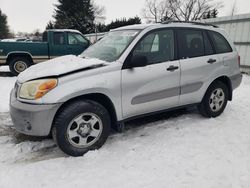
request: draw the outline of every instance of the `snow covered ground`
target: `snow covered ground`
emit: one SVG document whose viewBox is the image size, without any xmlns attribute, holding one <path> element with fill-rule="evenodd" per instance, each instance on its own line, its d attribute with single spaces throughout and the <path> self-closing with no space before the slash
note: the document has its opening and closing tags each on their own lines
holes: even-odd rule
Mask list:
<svg viewBox="0 0 250 188">
<path fill-rule="evenodd" d="M 0 97 L 0 120 L 0 188 L 59 187 L 77 187 L 126 188 L 146 188 L 150 187 L 159 188 L 165 187 L 174 188 L 250 188 L 250 84 L 250 76 L 244 76 L 242 85 L 235 91 L 233 102 L 229 103 L 224 113 L 216 119 L 207 119 L 200 116 L 195 109 L 181 110 L 166 114 L 162 114 L 128 123 L 125 133 L 111 135 L 104 147 L 97 151 L 88 152 L 85 156 L 77 158 L 65 156 L 55 145 L 53 141 L 47 138 L 40 138 L 25 136 L 17 133 L 13 128 L 8 112 L 8 102 L 9 92 L 15 81 L 15 77 L 0 77 L 1 92 Z"/>
</svg>

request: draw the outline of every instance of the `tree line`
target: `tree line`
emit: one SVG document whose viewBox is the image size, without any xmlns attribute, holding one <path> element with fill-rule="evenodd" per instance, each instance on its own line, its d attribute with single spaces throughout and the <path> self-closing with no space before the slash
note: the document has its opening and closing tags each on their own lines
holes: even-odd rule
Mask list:
<svg viewBox="0 0 250 188">
<path fill-rule="evenodd" d="M 160 22 L 169 20 L 188 21 L 194 21 L 204 19 L 212 18 L 216 18 L 218 14 L 218 9 L 222 7 L 224 5 L 220 2 L 219 2 L 212 0 L 145 0 L 145 6 L 143 10 L 143 16 L 149 23 L 152 22 Z"/>
<path fill-rule="evenodd" d="M 126 19 L 126 18 L 117 19 L 108 24 L 104 24 L 102 20 L 105 20 L 105 9 L 103 6 L 99 6 L 95 4 L 93 0 L 58 0 L 57 5 L 56 3 L 53 16 L 53 20 L 49 21 L 45 29 L 75 29 L 80 31 L 84 34 L 92 33 L 97 32 L 106 32 L 113 29 L 123 26 L 135 24 L 141 24 L 141 18 L 137 16 L 130 18 Z M 191 21 L 203 19 L 213 18 L 217 17 L 218 13 L 218 9 L 222 7 L 222 4 L 217 2 L 216 0 L 145 0 L 145 5 L 142 11 L 142 17 L 149 23 L 156 22 L 160 22 L 168 20 Z M 7 23 L 7 17 L 0 9 L 0 39 L 9 37 L 10 35 L 9 27 Z"/>
<path fill-rule="evenodd" d="M 49 21 L 45 29 L 60 29 L 65 28 L 72 29 L 76 29 L 80 31 L 84 34 L 92 33 L 97 32 L 106 32 L 112 29 L 123 26 L 135 24 L 141 24 L 141 19 L 137 16 L 128 19 L 124 18 L 120 19 L 117 19 L 106 25 L 106 24 L 101 23 L 101 19 L 105 19 L 104 12 L 105 14 L 105 8 L 101 6 L 96 5 L 93 1 L 89 0 L 58 0 L 58 4 L 55 7 L 55 12 L 53 16 L 54 21 Z"/>
</svg>

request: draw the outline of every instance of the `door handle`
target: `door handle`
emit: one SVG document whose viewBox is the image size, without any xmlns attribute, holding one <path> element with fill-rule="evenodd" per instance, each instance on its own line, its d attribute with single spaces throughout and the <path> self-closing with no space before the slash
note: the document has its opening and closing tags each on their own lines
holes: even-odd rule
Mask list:
<svg viewBox="0 0 250 188">
<path fill-rule="evenodd" d="M 207 63 L 212 64 L 216 62 L 216 59 L 209 59 L 207 62 Z"/>
<path fill-rule="evenodd" d="M 167 70 L 168 71 L 172 72 L 178 69 L 180 67 L 176 66 L 171 65 L 171 66 L 168 67 Z"/>
</svg>

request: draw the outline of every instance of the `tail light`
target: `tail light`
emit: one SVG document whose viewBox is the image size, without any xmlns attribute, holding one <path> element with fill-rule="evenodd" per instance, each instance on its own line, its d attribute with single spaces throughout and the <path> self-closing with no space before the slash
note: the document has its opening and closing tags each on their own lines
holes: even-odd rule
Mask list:
<svg viewBox="0 0 250 188">
<path fill-rule="evenodd" d="M 240 55 L 238 55 L 238 64 L 240 68 Z"/>
</svg>

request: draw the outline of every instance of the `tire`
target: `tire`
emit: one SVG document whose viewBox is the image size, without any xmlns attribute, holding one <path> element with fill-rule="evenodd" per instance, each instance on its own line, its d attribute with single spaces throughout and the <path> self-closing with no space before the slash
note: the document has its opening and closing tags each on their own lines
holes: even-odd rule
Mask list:
<svg viewBox="0 0 250 188">
<path fill-rule="evenodd" d="M 20 73 L 22 72 L 30 66 L 32 65 L 32 61 L 31 63 L 26 57 L 14 57 L 16 58 L 12 58 L 9 63 L 9 68 L 12 74 L 16 76 Z"/>
<path fill-rule="evenodd" d="M 202 101 L 198 107 L 199 111 L 203 116 L 211 118 L 212 117 L 216 117 L 220 115 L 224 110 L 227 104 L 227 103 L 229 96 L 229 90 L 228 88 L 223 82 L 219 81 L 215 81 L 208 89 Z"/>
<path fill-rule="evenodd" d="M 90 150 L 98 149 L 103 146 L 109 136 L 111 124 L 110 117 L 108 112 L 103 106 L 96 102 L 88 100 L 82 101 L 79 100 L 71 103 L 62 109 L 56 117 L 53 124 L 52 131 L 52 136 L 55 141 L 60 149 L 67 154 L 71 156 L 81 156 Z"/>
</svg>

